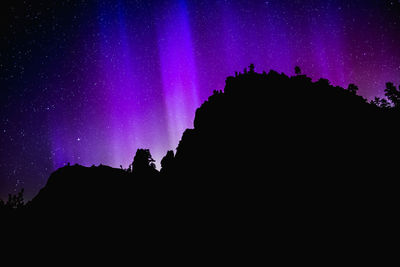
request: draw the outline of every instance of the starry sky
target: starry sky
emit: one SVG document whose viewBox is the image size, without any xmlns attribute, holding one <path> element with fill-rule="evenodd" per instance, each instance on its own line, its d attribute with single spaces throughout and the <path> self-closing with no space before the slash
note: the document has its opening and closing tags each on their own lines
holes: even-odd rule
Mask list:
<svg viewBox="0 0 400 267">
<path fill-rule="evenodd" d="M 0 197 L 4 199 L 8 195 L 24 187 L 28 200 L 44 186 L 51 172 L 69 162 L 88 166 L 102 164 L 127 168 L 137 148 L 149 148 L 157 164 L 169 149 L 175 149 L 184 130 L 192 127 L 195 109 L 215 90 L 223 89 L 225 78 L 254 62 L 257 71 L 273 69 L 293 76 L 294 66 L 299 65 L 304 73 L 316 80 L 322 77 L 329 79 L 332 84 L 346 87 L 350 83 L 358 84 L 361 95 L 369 99 L 382 95 L 387 81 L 400 84 L 400 1 L 372 0 L 206 0 L 131 1 L 125 0 L 105 1 L 77 0 L 41 1 L 1 0 L 0 10 Z"/>
</svg>

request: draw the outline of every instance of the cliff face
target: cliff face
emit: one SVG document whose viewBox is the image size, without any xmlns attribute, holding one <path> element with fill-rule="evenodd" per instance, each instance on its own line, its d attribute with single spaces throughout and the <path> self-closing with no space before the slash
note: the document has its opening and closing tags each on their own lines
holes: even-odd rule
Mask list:
<svg viewBox="0 0 400 267">
<path fill-rule="evenodd" d="M 390 120 L 391 114 L 367 103 L 365 99 L 342 88 L 332 86 L 324 80 L 314 83 L 307 77 L 302 75 L 290 77 L 272 71 L 268 74 L 249 73 L 233 77 L 228 77 L 224 92 L 217 91 L 197 110 L 193 129 L 186 130 L 178 147 L 174 163 L 175 175 L 192 177 L 198 175 L 201 179 L 214 178 L 212 174 L 217 174 L 219 178 L 232 180 L 241 175 L 240 179 L 251 179 L 251 177 L 270 176 L 276 177 L 283 176 L 298 177 L 303 175 L 325 177 L 331 175 L 334 169 L 340 176 L 351 174 L 344 170 L 352 164 L 362 164 L 364 160 L 374 156 L 368 144 L 376 145 L 381 142 L 382 132 L 375 126 Z"/>
</svg>

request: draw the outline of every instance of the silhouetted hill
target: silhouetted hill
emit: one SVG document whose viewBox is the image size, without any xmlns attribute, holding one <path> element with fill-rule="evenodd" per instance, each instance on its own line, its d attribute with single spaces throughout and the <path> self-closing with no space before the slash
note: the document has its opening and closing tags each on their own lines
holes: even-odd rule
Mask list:
<svg viewBox="0 0 400 267">
<path fill-rule="evenodd" d="M 159 183 L 158 172 L 154 169 L 144 177 L 136 173 L 121 169 L 112 168 L 104 165 L 88 167 L 77 165 L 73 166 L 66 166 L 55 171 L 50 177 L 44 188 L 26 205 L 26 209 L 33 212 L 51 212 L 52 214 L 72 216 L 75 214 L 83 215 L 106 214 L 115 211 L 117 212 L 130 207 L 130 204 L 136 204 L 139 209 L 141 205 L 150 205 L 153 201 L 152 197 L 154 197 L 161 184 Z"/>
<path fill-rule="evenodd" d="M 306 75 L 287 76 L 273 71 L 259 74 L 251 66 L 250 71 L 227 78 L 224 91 L 216 91 L 196 112 L 193 129 L 187 129 L 184 133 L 175 154 L 170 150 L 161 162 L 162 168 L 160 172 L 156 171 L 149 151 L 140 149 L 128 170 L 116 169 L 104 166 L 93 167 L 67 166 L 54 172 L 46 185 L 32 201 L 25 206 L 24 214 L 28 216 L 60 216 L 64 218 L 100 218 L 122 222 L 129 218 L 129 224 L 124 226 L 154 233 L 174 233 L 180 236 L 188 234 L 190 239 L 214 238 L 217 233 L 223 237 L 224 241 L 246 239 L 244 231 L 251 235 L 263 235 L 266 230 L 274 237 L 288 238 L 296 236 L 300 239 L 313 238 L 321 234 L 325 240 L 341 238 L 350 233 L 361 240 L 373 224 L 391 223 L 397 192 L 397 177 L 391 174 L 398 164 L 392 153 L 398 151 L 398 132 L 396 122 L 399 115 L 398 109 L 369 103 L 356 93 L 356 87 L 350 85 L 348 89 L 333 86 L 323 79 L 313 83 Z"/>
<path fill-rule="evenodd" d="M 325 195 L 335 190 L 348 191 L 350 197 L 357 193 L 356 187 L 369 186 L 372 180 L 383 179 L 382 175 L 388 171 L 391 160 L 390 151 L 396 150 L 397 129 L 394 120 L 398 113 L 396 109 L 381 108 L 366 101 L 353 90 L 333 86 L 323 79 L 313 83 L 306 75 L 287 76 L 273 71 L 260 74 L 251 70 L 226 79 L 225 91 L 215 91 L 196 112 L 193 129 L 187 129 L 183 135 L 175 154 L 171 150 L 163 160 L 161 174 L 155 170 L 149 150 L 138 150 L 139 157 L 128 170 L 115 169 L 104 166 L 87 168 L 79 166 L 68 166 L 53 173 L 47 184 L 31 202 L 28 207 L 46 207 L 50 205 L 55 209 L 81 206 L 97 207 L 110 202 L 124 194 L 132 196 L 144 191 L 144 187 L 162 185 L 167 190 L 195 202 L 206 195 L 213 198 L 240 201 L 238 197 L 262 198 L 271 193 L 283 192 L 298 195 L 308 193 Z M 132 172 L 136 161 L 136 174 Z"/>
</svg>

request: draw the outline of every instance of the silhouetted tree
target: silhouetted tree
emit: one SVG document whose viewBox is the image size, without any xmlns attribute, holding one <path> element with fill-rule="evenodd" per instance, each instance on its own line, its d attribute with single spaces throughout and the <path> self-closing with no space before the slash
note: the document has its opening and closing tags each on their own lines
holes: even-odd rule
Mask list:
<svg viewBox="0 0 400 267">
<path fill-rule="evenodd" d="M 352 94 L 357 94 L 358 88 L 355 84 L 349 84 L 348 86 L 348 90 L 347 88 L 348 92 L 350 92 Z"/>
<path fill-rule="evenodd" d="M 253 63 L 251 64 L 250 64 L 249 68 L 249 72 L 252 73 L 256 72 L 255 71 L 255 67 Z"/>
<path fill-rule="evenodd" d="M 166 157 L 165 155 L 161 161 L 161 169 L 164 173 L 169 171 L 172 167 L 174 159 L 174 152 L 171 150 L 167 152 Z"/>
<path fill-rule="evenodd" d="M 174 153 L 171 149 L 170 151 L 168 151 L 166 155 L 161 161 L 161 167 L 163 168 L 167 166 L 174 158 Z"/>
<path fill-rule="evenodd" d="M 128 167 L 127 172 L 132 173 L 132 165 L 131 163 Z"/>
<path fill-rule="evenodd" d="M 150 149 L 138 149 L 134 158 L 134 160 L 132 164 L 132 172 L 135 173 L 145 173 L 150 171 L 155 170 L 155 163 L 154 165 L 155 160 L 153 159 L 149 150 Z"/>
<path fill-rule="evenodd" d="M 388 108 L 390 107 L 390 103 L 385 99 L 383 98 L 375 97 L 370 103 L 378 107 L 383 108 Z"/>
<path fill-rule="evenodd" d="M 296 75 L 300 75 L 301 74 L 301 70 L 299 66 L 295 66 L 295 73 Z"/>
<path fill-rule="evenodd" d="M 5 201 L 0 200 L 0 208 L 2 207 L 8 209 L 18 209 L 23 207 L 24 205 L 24 189 L 20 189 L 22 190 L 15 195 L 11 194 L 8 195 L 8 199 L 6 203 L 3 202 Z"/>
<path fill-rule="evenodd" d="M 390 82 L 389 82 L 387 83 L 386 83 L 385 96 L 392 102 L 395 107 L 399 107 L 400 105 L 400 90 L 398 90 L 394 84 Z"/>
</svg>

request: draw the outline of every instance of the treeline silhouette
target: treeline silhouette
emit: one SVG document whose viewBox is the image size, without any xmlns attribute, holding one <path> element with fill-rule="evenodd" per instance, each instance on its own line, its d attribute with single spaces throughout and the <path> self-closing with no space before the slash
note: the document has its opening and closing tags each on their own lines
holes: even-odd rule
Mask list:
<svg viewBox="0 0 400 267">
<path fill-rule="evenodd" d="M 77 165 L 60 168 L 51 175 L 45 187 L 26 205 L 21 204 L 22 195 L 0 204 L 3 210 L 28 218 L 52 215 L 67 218 L 81 218 L 101 217 L 116 220 L 130 216 L 135 224 L 140 224 L 143 229 L 154 229 L 170 231 L 188 231 L 193 238 L 218 232 L 226 238 L 238 238 L 240 225 L 244 225 L 250 234 L 258 234 L 268 225 L 277 229 L 286 229 L 282 236 L 322 231 L 327 238 L 352 230 L 354 235 L 361 234 L 371 225 L 365 222 L 384 221 L 390 223 L 394 215 L 392 211 L 397 198 L 397 176 L 393 175 L 397 166 L 399 146 L 397 121 L 400 116 L 400 91 L 392 83 L 388 83 L 385 92 L 388 99 L 375 98 L 371 103 L 357 94 L 358 87 L 351 83 L 347 89 L 332 85 L 325 78 L 314 82 L 296 67 L 294 76 L 290 77 L 272 70 L 268 73 L 257 73 L 252 63 L 249 68 L 226 79 L 225 89 L 221 91 L 216 90 L 196 111 L 193 129 L 186 129 L 175 152 L 169 150 L 161 162 L 161 171 L 156 170 L 150 151 L 146 149 L 138 149 L 133 162 L 128 169 L 99 166 L 85 167 Z M 228 237 L 232 230 L 234 237 Z"/>
</svg>

